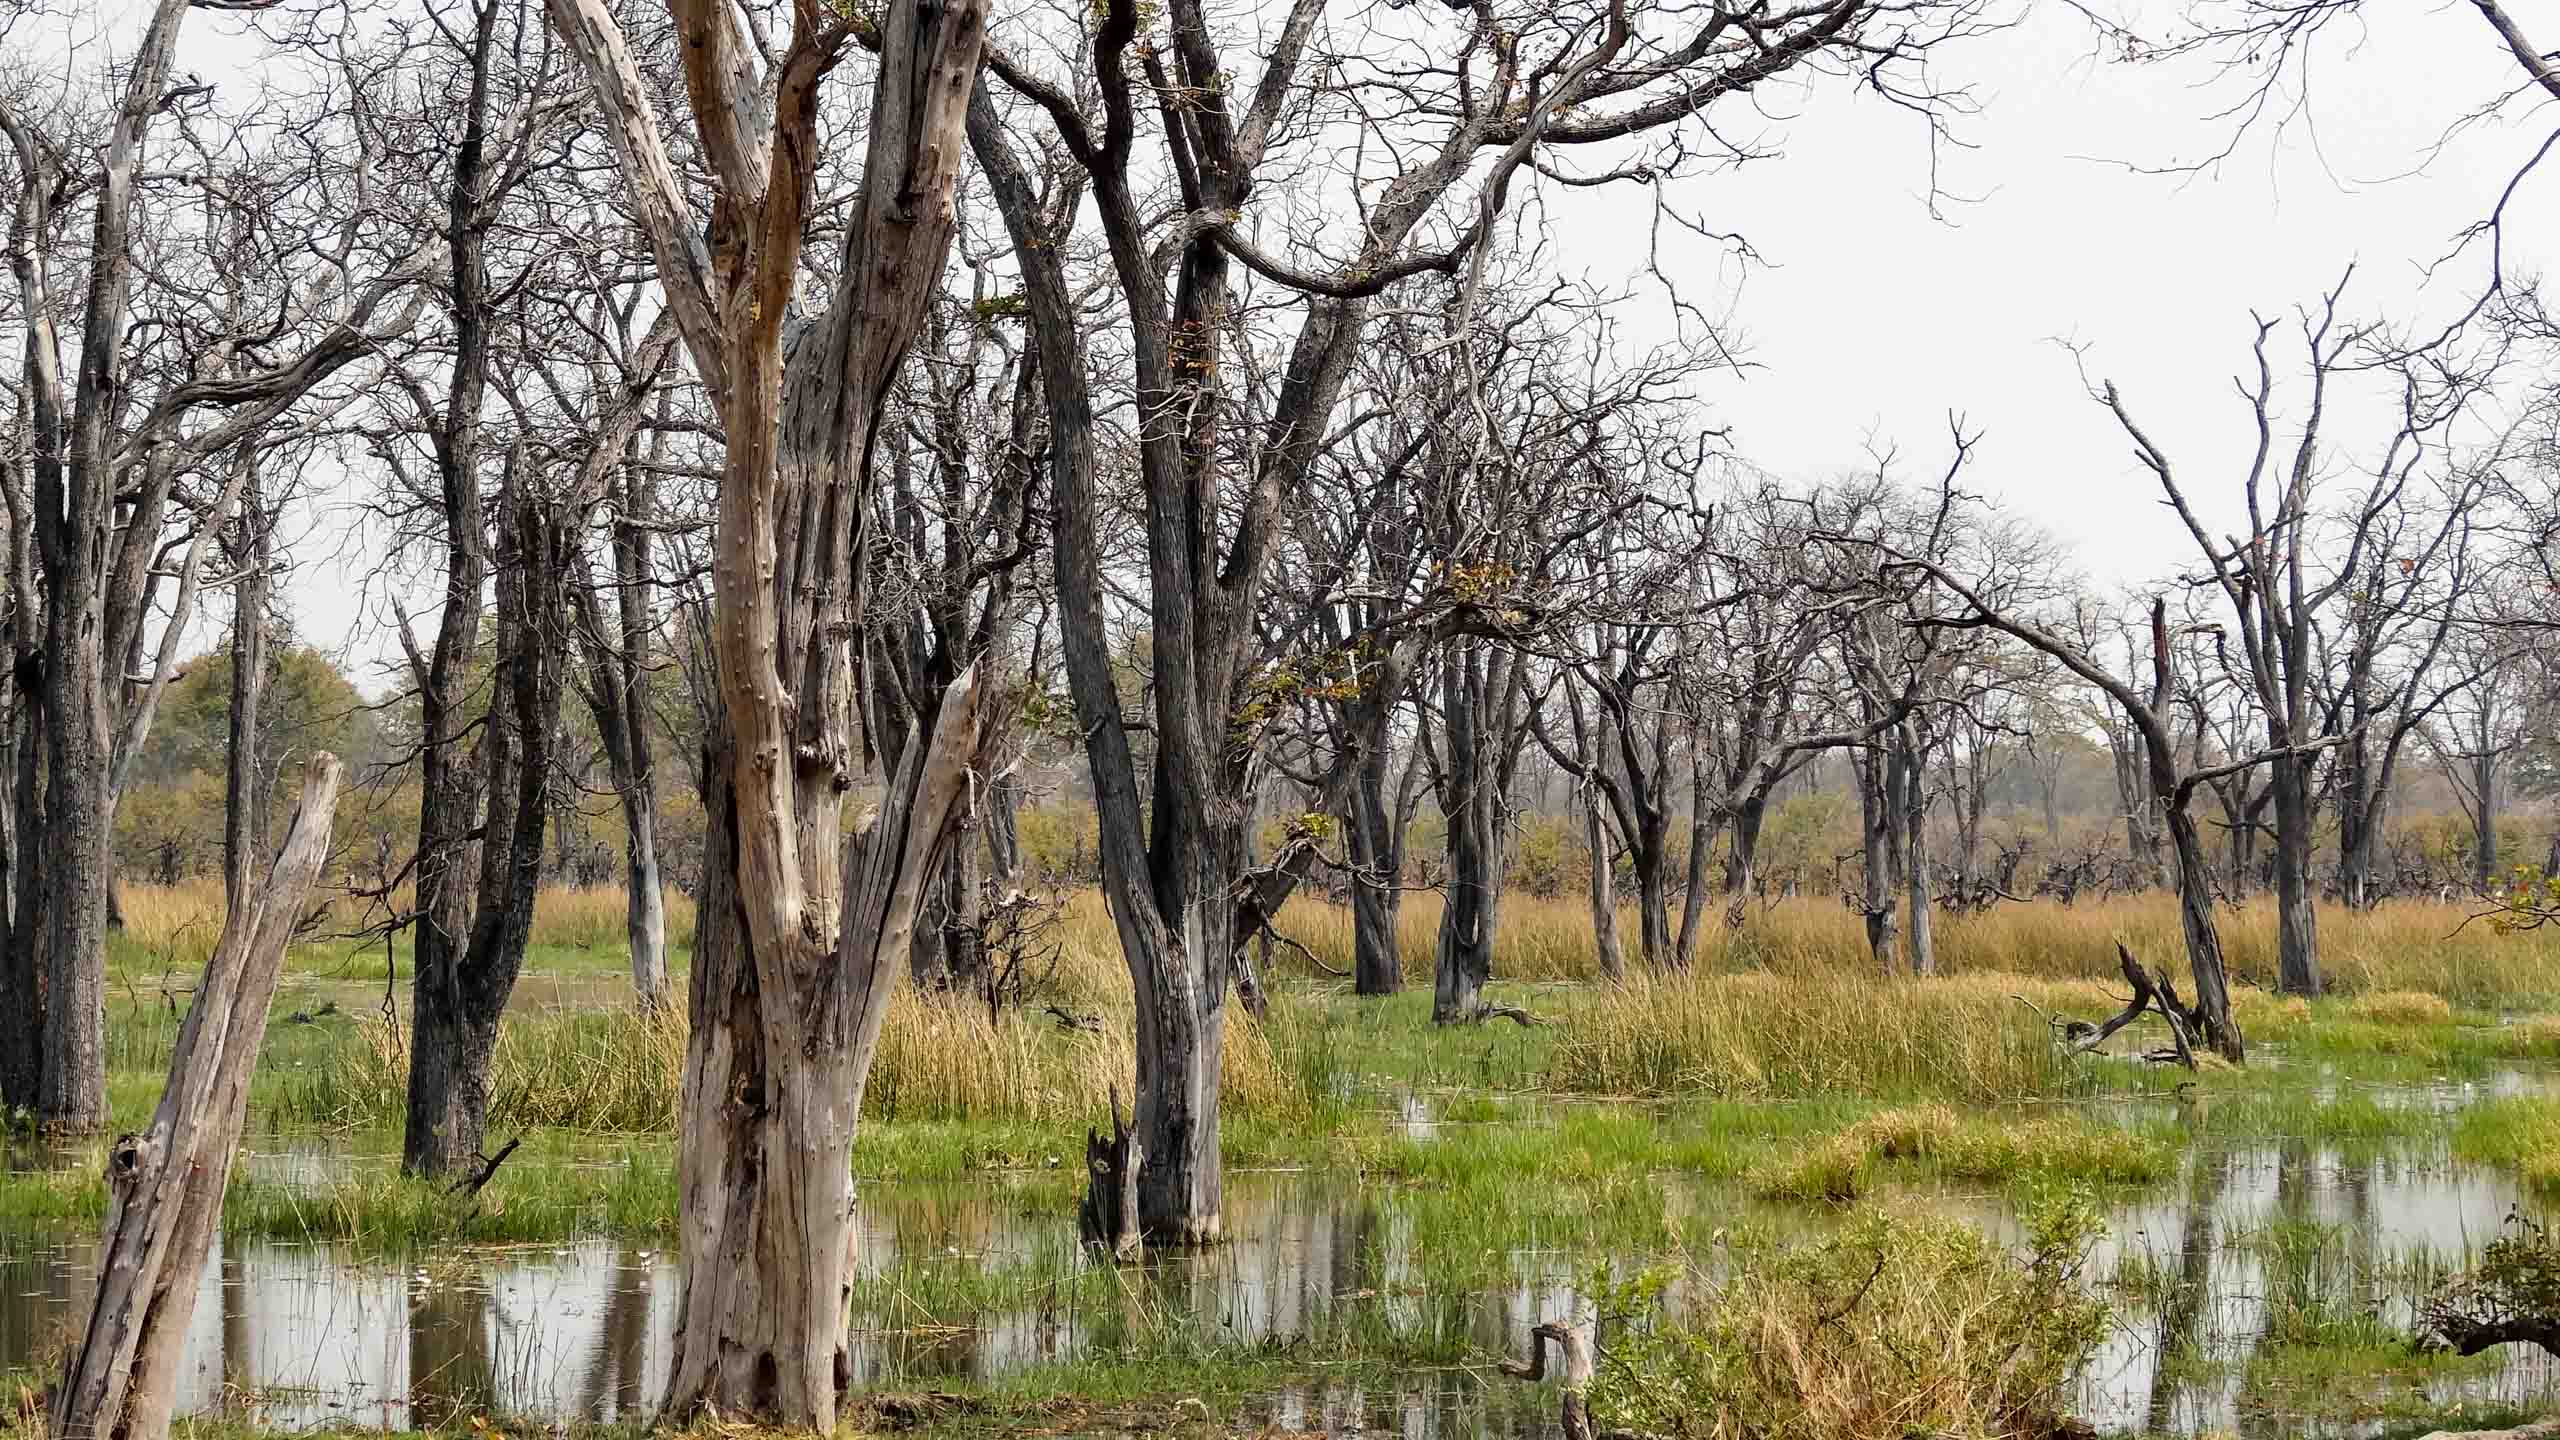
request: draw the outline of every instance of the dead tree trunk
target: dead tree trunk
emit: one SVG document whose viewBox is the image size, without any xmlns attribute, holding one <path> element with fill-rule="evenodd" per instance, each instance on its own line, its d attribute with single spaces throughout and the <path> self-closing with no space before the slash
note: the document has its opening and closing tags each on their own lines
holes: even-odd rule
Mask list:
<svg viewBox="0 0 2560 1440">
<path fill-rule="evenodd" d="M 1914 975 L 1931 976 L 1939 971 L 1934 944 L 1934 909 L 1927 828 L 1929 805 L 1925 769 L 1928 747 L 1914 735 L 1918 722 L 1907 720 L 1894 730 L 1894 743 L 1902 755 L 1900 811 L 1905 840 L 1904 861 L 1908 913 L 1906 936 L 1910 965 Z"/>
<path fill-rule="evenodd" d="M 168 1434 L 182 1350 L 246 1111 L 251 1072 L 268 1023 L 270 1001 L 305 898 L 326 859 L 340 769 L 335 757 L 321 752 L 309 764 L 299 806 L 276 864 L 249 905 L 232 909 L 176 1043 L 168 1085 L 149 1129 L 119 1141 L 108 1157 L 109 1207 L 103 1231 L 98 1291 L 88 1324 L 55 1397 L 50 1433 L 65 1440 L 161 1440 Z"/>
<path fill-rule="evenodd" d="M 1613 980 L 1624 978 L 1623 953 L 1618 939 L 1614 869 L 1615 852 L 1600 797 L 1586 794 L 1581 805 L 1590 870 L 1589 892 L 1598 962 L 1603 975 Z"/>
<path fill-rule="evenodd" d="M 653 1009 L 667 1002 L 665 884 L 658 846 L 658 797 L 649 688 L 652 641 L 652 533 L 654 484 L 646 473 L 619 465 L 610 496 L 615 511 L 611 545 L 615 599 L 609 631 L 606 611 L 582 577 L 571 593 L 588 656 L 585 695 L 626 824 L 626 926 L 635 991 L 643 1008 Z"/>
<path fill-rule="evenodd" d="M 259 745 L 267 655 L 267 614 L 272 521 L 266 513 L 254 453 L 244 444 L 242 462 L 250 469 L 236 526 L 238 533 L 231 560 L 239 576 L 234 588 L 234 619 L 230 661 L 232 688 L 228 726 L 229 761 L 226 777 L 224 855 L 227 910 L 236 913 L 247 905 L 256 856 L 264 850 L 263 762 Z"/>
<path fill-rule="evenodd" d="M 1097 1132 L 1089 1132 L 1087 1150 L 1088 1187 L 1079 1211 L 1080 1234 L 1085 1244 L 1106 1251 L 1116 1263 L 1137 1259 L 1141 1249 L 1138 1188 L 1144 1158 L 1143 1145 L 1124 1121 L 1116 1086 L 1110 1096 L 1113 1131 L 1108 1141 Z"/>
<path fill-rule="evenodd" d="M 474 897 L 467 930 L 443 934 L 432 947 L 422 932 L 414 964 L 412 1032 L 403 1162 L 410 1174 L 444 1175 L 484 1150 L 492 1060 L 500 1021 L 522 964 L 543 872 L 548 793 L 567 653 L 565 573 L 569 540 L 556 512 L 530 490 L 529 461 L 511 456 L 504 501 L 507 545 L 498 558 L 497 658 L 489 710 L 481 729 L 479 790 L 486 794 L 477 845 L 449 844 L 442 852 L 455 859 L 475 848 L 480 861 L 476 878 L 448 872 L 439 880 L 456 891 L 469 885 Z"/>
<path fill-rule="evenodd" d="M 2318 963 L 2316 895 L 2311 878 L 2314 810 L 2311 789 L 2312 760 L 2302 755 L 2277 758 L 2270 767 L 2275 811 L 2275 872 L 2279 929 L 2279 993 L 2315 997 L 2324 989 Z"/>
<path fill-rule="evenodd" d="M 729 7 L 674 5 L 695 129 L 715 202 L 706 226 L 677 179 L 639 68 L 605 0 L 547 0 L 553 25 L 583 65 L 634 209 L 649 233 L 666 299 L 727 431 L 712 582 L 719 702 L 705 769 L 709 844 L 701 932 L 693 967 L 678 1169 L 685 1292 L 665 1416 L 679 1422 L 704 1412 L 831 1432 L 849 1373 L 846 1288 L 853 1242 L 850 1154 L 869 1066 L 921 904 L 988 738 L 978 666 L 967 666 L 905 743 L 867 835 L 846 843 L 844 803 L 863 758 L 853 727 L 873 494 L 871 456 L 887 392 L 923 320 L 952 236 L 963 119 L 985 38 L 985 0 L 883 10 L 861 187 L 831 222 L 845 238 L 832 294 L 818 319 L 789 325 L 819 164 L 819 84 L 853 43 L 844 24 L 796 25 L 766 101 L 746 33 Z"/>
</svg>

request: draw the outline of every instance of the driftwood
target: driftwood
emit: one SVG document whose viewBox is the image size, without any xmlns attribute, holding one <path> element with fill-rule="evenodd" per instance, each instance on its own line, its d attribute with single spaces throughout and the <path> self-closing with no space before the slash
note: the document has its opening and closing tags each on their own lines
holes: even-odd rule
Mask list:
<svg viewBox="0 0 2560 1440">
<path fill-rule="evenodd" d="M 108 1159 L 109 1196 L 94 1305 L 53 1402 L 50 1434 L 60 1440 L 163 1440 L 168 1433 L 182 1346 L 245 1116 L 251 1071 L 266 1032 L 274 989 L 305 898 L 326 858 L 341 770 L 335 757 L 321 752 L 308 765 L 299 806 L 264 886 L 230 913 L 176 1042 L 167 1086 L 148 1130 L 118 1139 Z"/>
<path fill-rule="evenodd" d="M 1561 1425 L 1566 1440 L 1598 1440 L 1588 1411 L 1588 1391 L 1594 1375 L 1594 1357 L 1588 1341 L 1573 1327 L 1551 1321 L 1531 1328 L 1531 1362 L 1525 1365 L 1512 1361 L 1500 1362 L 1502 1372 L 1516 1378 L 1538 1383 L 1547 1379 L 1547 1356 L 1550 1345 L 1557 1351 L 1561 1362 Z"/>
<path fill-rule="evenodd" d="M 475 1171 L 453 1182 L 447 1189 L 448 1196 L 475 1197 L 494 1176 L 497 1171 L 521 1144 L 521 1136 L 511 1140 L 493 1156 L 475 1153 L 471 1158 L 478 1163 Z"/>
<path fill-rule="evenodd" d="M 2124 944 L 2117 942 L 2121 972 L 2133 991 L 2123 1010 L 2098 1025 L 2081 1019 L 2045 1015 L 2060 1041 L 2074 1054 L 2092 1053 L 2110 1037 L 2148 1012 L 2158 1012 L 2169 1028 L 2172 1044 L 2144 1053 L 2143 1058 L 2154 1063 L 2179 1062 L 2192 1071 L 2197 1068 L 2194 1052 L 2196 1017 L 2179 1000 L 2173 983 L 2164 972 L 2156 976 L 2145 968 Z M 2023 996 L 2015 996 L 2020 1002 L 2038 1009 Z"/>
<path fill-rule="evenodd" d="M 1534 1015 L 1520 1008 L 1485 1002 L 1478 1005 L 1461 1017 L 1467 1023 L 1482 1024 L 1494 1019 L 1507 1019 L 1525 1028 L 1540 1027 L 1544 1022 Z"/>
<path fill-rule="evenodd" d="M 1109 1140 L 1089 1129 L 1087 1152 L 1088 1188 L 1079 1210 L 1080 1233 L 1085 1244 L 1107 1251 L 1117 1263 L 1136 1259 L 1141 1252 L 1138 1198 L 1138 1181 L 1145 1150 L 1125 1121 L 1115 1086 L 1109 1095 L 1114 1132 Z"/>
<path fill-rule="evenodd" d="M 2512 1232 L 2486 1245 L 2476 1266 L 2444 1284 L 2418 1307 L 2423 1330 L 2447 1347 L 2466 1357 L 2509 1343 L 2529 1343 L 2560 1355 L 2560 1247 L 2555 1247 L 2544 1227 L 2518 1213 L 2510 1213 Z"/>
</svg>

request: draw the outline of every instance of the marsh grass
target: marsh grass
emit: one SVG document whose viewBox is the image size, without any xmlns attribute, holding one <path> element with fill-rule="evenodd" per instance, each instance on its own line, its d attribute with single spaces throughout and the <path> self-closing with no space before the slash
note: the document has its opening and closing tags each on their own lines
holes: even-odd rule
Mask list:
<svg viewBox="0 0 2560 1440">
<path fill-rule="evenodd" d="M 1658 1312 L 1620 1331 L 1591 1395 L 1597 1418 L 1638 1431 L 1703 1440 L 1860 1440 L 1897 1435 L 2027 1436 L 2056 1433 L 2062 1384 L 2096 1349 L 2107 1333 L 2107 1306 L 2080 1282 L 2097 1231 L 2094 1210 L 2066 1201 L 2037 1212 L 2025 1255 L 2014 1254 L 1960 1223 L 1860 1214 L 1837 1234 L 1815 1242 L 1735 1254 L 1721 1275 L 1690 1277 L 1700 1293 L 1677 1317 Z M 1666 1283 L 1658 1276 L 1628 1284 L 1597 1283 L 1600 1311 L 1643 1316 Z"/>
<path fill-rule="evenodd" d="M 892 1000 L 864 1098 L 864 1116 L 881 1121 L 1083 1122 L 1104 1117 L 1114 1087 L 1126 1100 L 1136 1064 L 1126 1016 L 1095 1033 L 1061 1028 L 1046 1017 L 1014 1011 L 993 1022 L 972 1005 L 903 991 Z M 491 1123 L 500 1130 L 546 1128 L 610 1134 L 672 1133 L 680 1099 L 687 1025 L 679 1010 L 584 1010 L 554 1007 L 506 1016 L 491 1065 Z M 290 1123 L 343 1129 L 393 1126 L 399 1122 L 406 1078 L 405 1035 L 389 1022 L 369 1018 L 353 1022 L 347 1042 L 276 1082 L 276 1111 Z M 1229 1023 L 1223 1054 L 1222 1092 L 1235 1111 L 1269 1118 L 1298 1116 L 1309 1100 L 1261 1027 L 1245 1015 Z"/>
<path fill-rule="evenodd" d="M 1553 1051 L 1548 1078 L 1558 1090 L 1651 1097 L 1694 1093 L 1731 1098 L 1852 1095 L 1881 1100 L 1930 1099 L 1993 1103 L 2085 1085 L 2100 1067 L 2071 1064 L 2059 1055 L 2046 1022 L 2012 996 L 2023 988 L 2050 1012 L 2092 1014 L 2110 1008 L 2096 985 L 2024 984 L 2008 977 L 1887 980 L 1834 972 L 1822 976 L 1770 973 L 1642 981 L 1590 993 Z"/>
<path fill-rule="evenodd" d="M 1890 1179 L 1926 1177 L 2030 1190 L 2061 1183 L 2085 1187 L 2150 1185 L 2176 1174 L 2179 1148 L 2159 1138 L 2073 1115 L 1962 1114 L 1942 1104 L 1879 1112 L 1820 1142 L 1774 1159 L 1750 1176 L 1753 1189 L 1764 1198 L 1848 1204 Z"/>
</svg>

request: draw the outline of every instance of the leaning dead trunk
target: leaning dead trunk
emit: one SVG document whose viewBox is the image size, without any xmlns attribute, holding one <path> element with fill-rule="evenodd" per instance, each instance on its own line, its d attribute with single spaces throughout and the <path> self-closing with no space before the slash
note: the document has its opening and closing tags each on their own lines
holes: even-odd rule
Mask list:
<svg viewBox="0 0 2560 1440">
<path fill-rule="evenodd" d="M 340 767 L 326 752 L 314 756 L 307 769 L 301 800 L 281 852 L 249 906 L 232 908 L 175 1045 L 168 1085 L 148 1130 L 117 1142 L 108 1160 L 110 1191 L 95 1304 L 53 1404 L 51 1434 L 64 1440 L 159 1440 L 168 1433 L 182 1354 L 234 1154 L 245 1120 L 251 1073 L 268 1023 L 270 1001 L 306 897 L 327 856 Z"/>
<path fill-rule="evenodd" d="M 2213 893 L 2203 841 L 2184 804 L 2164 804 L 2172 848 L 2179 866 L 2178 897 L 2182 929 L 2197 994 L 2194 1010 L 2200 1039 L 2225 1059 L 2239 1064 L 2245 1057 L 2244 1041 L 2230 1010 L 2227 973 L 2212 906 Z"/>
</svg>

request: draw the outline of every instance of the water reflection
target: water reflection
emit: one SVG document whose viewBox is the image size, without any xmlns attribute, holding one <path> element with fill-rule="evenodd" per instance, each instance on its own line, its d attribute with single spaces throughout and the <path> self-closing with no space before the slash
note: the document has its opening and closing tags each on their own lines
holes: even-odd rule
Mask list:
<svg viewBox="0 0 2560 1440">
<path fill-rule="evenodd" d="M 862 1197 L 853 1369 L 860 1386 L 897 1388 L 993 1378 L 1087 1355 L 1194 1343 L 1285 1342 L 1352 1325 L 1510 1354 L 1532 1324 L 1576 1315 L 1579 1257 L 1545 1249 L 1500 1256 L 1501 1284 L 1455 1292 L 1427 1285 L 1410 1211 L 1395 1195 L 1341 1176 L 1294 1173 L 1229 1176 L 1226 1247 L 1122 1271 L 1114 1283 L 1076 1283 L 1085 1262 L 1053 1191 L 995 1183 L 869 1187 Z M 200 1283 L 180 1385 L 184 1411 L 226 1410 L 277 1429 L 447 1426 L 484 1412 L 533 1419 L 622 1421 L 644 1415 L 667 1382 L 678 1303 L 672 1257 L 650 1247 L 599 1240 L 382 1262 L 327 1246 L 238 1241 L 216 1247 Z M 2406 1327 L 2414 1299 L 2494 1237 L 2525 1197 L 2502 1175 L 2456 1165 L 2438 1147 L 2374 1153 L 2284 1140 L 2240 1146 L 2198 1145 L 2177 1181 L 2114 1213 L 2096 1275 L 2140 1278 L 2112 1292 L 2121 1320 L 2079 1382 L 2072 1409 L 2104 1430 L 2129 1433 L 2295 1435 L 2313 1427 L 2271 1410 L 2257 1378 L 2289 1315 L 2373 1315 L 2384 1327 Z M 1413 1440 L 1544 1431 L 1536 1391 L 1455 1373 L 1407 1376 L 1393 1386 L 1311 1385 L 1265 1396 L 1252 1416 L 1277 1430 L 1391 1433 Z M 53 1364 L 94 1283 L 94 1243 L 40 1235 L 0 1236 L 0 1369 Z M 2521 1350 L 2429 1385 L 2434 1403 L 2534 1404 L 2560 1395 L 2553 1359 Z M 1666 1215 L 1693 1230 L 1746 1208 L 1733 1194 L 1665 1180 Z M 247 1162 L 279 1178 L 335 1174 L 342 1160 L 281 1152 Z M 1939 1203 L 2003 1238 L 2017 1239 L 2017 1219 L 2000 1207 L 1956 1196 Z"/>
<path fill-rule="evenodd" d="M 1196 1342 L 1284 1342 L 1318 1333 L 1350 1305 L 1402 1330 L 1506 1348 L 1531 1324 L 1573 1311 L 1572 1268 L 1556 1255 L 1517 1256 L 1517 1284 L 1473 1294 L 1426 1294 L 1412 1255 L 1408 1223 L 1362 1189 L 1299 1174 L 1229 1176 L 1227 1223 L 1233 1242 L 1210 1253 L 1151 1262 L 1102 1289 L 1072 1283 L 1082 1265 L 1069 1216 L 1028 1213 L 1006 1185 L 878 1189 L 863 1198 L 860 1254 L 867 1285 L 854 1322 L 853 1369 L 857 1384 L 881 1388 L 988 1379 L 1088 1353 Z M 452 1426 L 476 1414 L 611 1421 L 642 1416 L 667 1383 L 678 1306 L 672 1257 L 640 1246 L 598 1241 L 388 1262 L 358 1260 L 339 1246 L 237 1241 L 218 1245 L 204 1270 L 182 1367 L 181 1411 L 227 1410 L 278 1430 L 354 1425 L 402 1429 Z M 0 1240 L 0 1369 L 51 1363 L 94 1285 L 95 1243 L 24 1235 Z M 1291 1402 L 1418 1436 L 1438 1434 L 1439 1416 L 1483 1409 L 1470 1380 L 1389 1393 L 1305 1392 Z M 1012 1305 L 945 1312 L 907 1290 L 922 1269 L 1011 1275 Z"/>
</svg>

